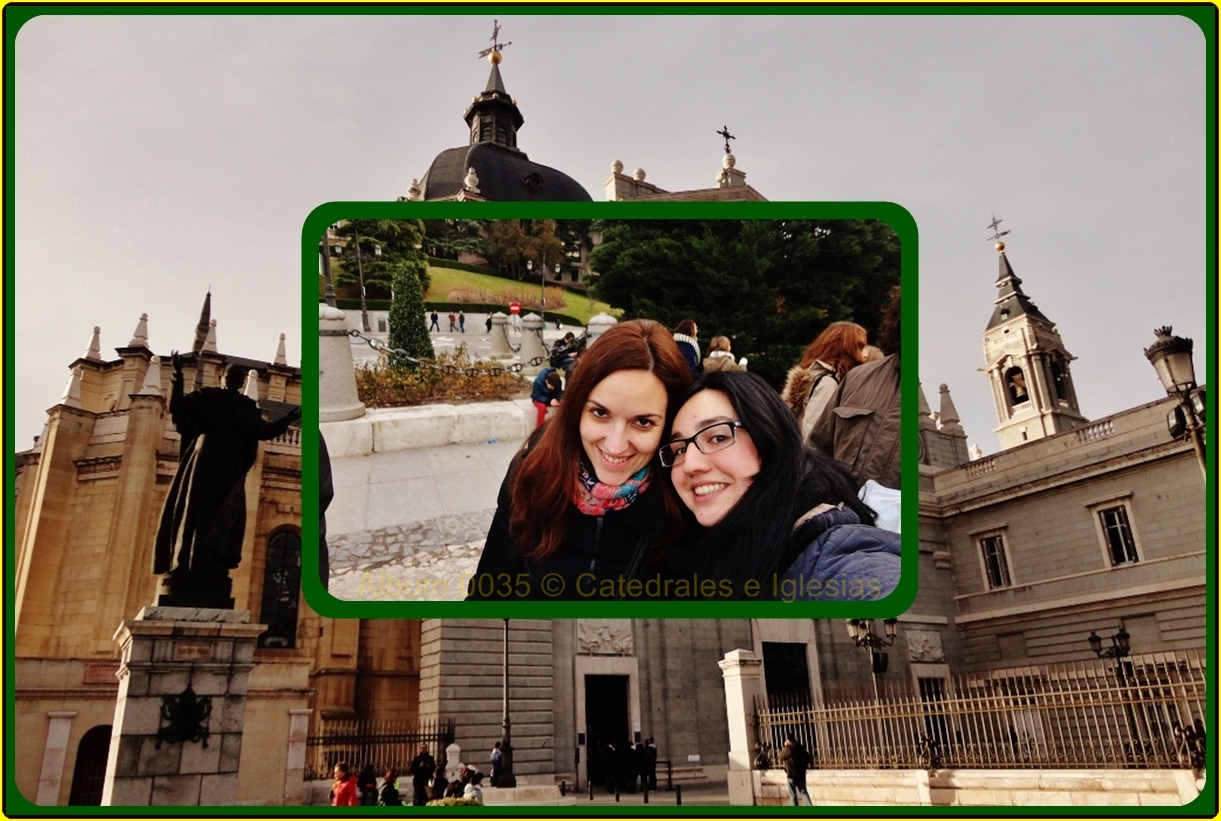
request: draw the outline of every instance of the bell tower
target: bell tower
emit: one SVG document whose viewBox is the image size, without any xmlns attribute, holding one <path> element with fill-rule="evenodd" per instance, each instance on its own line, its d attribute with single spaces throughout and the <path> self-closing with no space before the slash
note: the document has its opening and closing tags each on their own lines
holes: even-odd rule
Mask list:
<svg viewBox="0 0 1221 821">
<path fill-rule="evenodd" d="M 1046 317 L 1021 289 L 1022 280 L 1014 273 L 1005 253 L 1005 244 L 998 239 L 1006 233 L 998 231 L 1000 220 L 994 219 L 990 227 L 994 230 L 999 261 L 998 292 L 992 317 L 983 336 L 985 368 L 992 386 L 999 424 L 996 429 L 1002 450 L 1073 429 L 1089 423 L 1081 414 L 1071 376 L 1070 364 L 1074 357 L 1066 350 L 1054 323 Z"/>
</svg>

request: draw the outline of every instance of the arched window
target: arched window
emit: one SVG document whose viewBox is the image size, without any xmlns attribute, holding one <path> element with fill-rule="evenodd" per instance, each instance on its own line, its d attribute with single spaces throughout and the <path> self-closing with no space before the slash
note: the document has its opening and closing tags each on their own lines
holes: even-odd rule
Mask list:
<svg viewBox="0 0 1221 821">
<path fill-rule="evenodd" d="M 1005 371 L 1005 382 L 1011 404 L 1015 405 L 1029 401 L 1029 395 L 1026 380 L 1024 373 L 1020 367 L 1014 366 Z"/>
<path fill-rule="evenodd" d="M 1071 390 L 1069 386 L 1069 379 L 1067 369 L 1062 361 L 1057 357 L 1052 359 L 1050 364 L 1052 377 L 1053 387 L 1057 401 L 1062 405 L 1066 406 L 1071 404 Z"/>
<path fill-rule="evenodd" d="M 295 647 L 301 574 L 301 544 L 299 535 L 290 531 L 278 531 L 270 537 L 266 558 L 260 619 L 268 628 L 258 639 L 258 647 L 282 649 Z"/>
<path fill-rule="evenodd" d="M 92 728 L 83 735 L 78 745 L 68 805 L 75 806 L 101 806 L 106 769 L 112 732 L 112 725 L 100 725 Z"/>
</svg>

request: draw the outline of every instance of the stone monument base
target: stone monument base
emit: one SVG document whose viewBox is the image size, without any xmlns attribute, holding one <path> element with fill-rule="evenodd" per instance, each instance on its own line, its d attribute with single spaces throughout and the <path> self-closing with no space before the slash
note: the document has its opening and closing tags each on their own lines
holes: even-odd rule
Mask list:
<svg viewBox="0 0 1221 821">
<path fill-rule="evenodd" d="M 143 608 L 134 620 L 125 620 L 114 635 L 121 652 L 119 688 L 102 800 L 103 806 L 219 806 L 235 804 L 248 680 L 256 639 L 267 627 L 249 623 L 249 611 L 156 606 Z"/>
</svg>

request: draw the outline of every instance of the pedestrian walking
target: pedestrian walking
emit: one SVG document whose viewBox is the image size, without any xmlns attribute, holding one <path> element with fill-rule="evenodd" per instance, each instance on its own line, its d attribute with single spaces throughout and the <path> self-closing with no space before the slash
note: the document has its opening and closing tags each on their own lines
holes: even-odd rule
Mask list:
<svg viewBox="0 0 1221 821">
<path fill-rule="evenodd" d="M 380 794 L 380 804 L 383 806 L 402 806 L 402 801 L 398 786 L 398 780 L 399 774 L 396 769 L 390 768 L 385 772 L 383 785 Z"/>
<path fill-rule="evenodd" d="M 429 331 L 434 331 L 440 332 L 439 323 L 439 316 L 436 310 L 433 310 L 430 316 L 430 322 Z"/>
<path fill-rule="evenodd" d="M 450 332 L 454 332 L 457 330 L 456 319 L 456 315 L 452 311 L 448 314 L 449 330 Z"/>
<path fill-rule="evenodd" d="M 796 741 L 791 733 L 786 733 L 785 742 L 780 755 L 780 761 L 786 773 L 788 787 L 793 806 L 799 806 L 798 794 L 804 795 L 807 805 L 812 806 L 812 802 L 806 786 L 806 774 L 810 761 L 809 753 L 803 745 Z"/>
<path fill-rule="evenodd" d="M 492 786 L 499 786 L 499 779 L 503 771 L 503 759 L 502 742 L 496 740 L 491 755 L 491 782 Z"/>
<path fill-rule="evenodd" d="M 486 318 L 485 323 L 486 330 L 489 334 L 492 329 L 492 317 L 489 313 Z"/>
<path fill-rule="evenodd" d="M 428 802 L 428 785 L 436 769 L 436 761 L 429 753 L 427 745 L 422 743 L 419 754 L 412 761 L 409 768 L 413 781 L 413 805 L 422 806 Z"/>
<path fill-rule="evenodd" d="M 465 333 L 465 316 L 464 312 L 460 310 L 458 313 L 458 318 L 459 330 L 461 333 Z"/>
<path fill-rule="evenodd" d="M 376 772 L 372 764 L 367 764 L 357 777 L 357 786 L 360 796 L 360 806 L 376 806 L 378 802 L 378 792 Z"/>
<path fill-rule="evenodd" d="M 356 777 L 352 774 L 348 763 L 342 761 L 335 764 L 333 771 L 334 781 L 331 792 L 331 800 L 332 806 L 359 806 L 359 797 Z"/>
</svg>

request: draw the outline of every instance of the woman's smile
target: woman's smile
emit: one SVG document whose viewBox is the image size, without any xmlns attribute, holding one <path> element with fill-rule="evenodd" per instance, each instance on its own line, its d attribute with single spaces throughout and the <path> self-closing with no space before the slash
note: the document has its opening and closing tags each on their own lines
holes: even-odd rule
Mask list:
<svg viewBox="0 0 1221 821">
<path fill-rule="evenodd" d="M 667 392 L 661 380 L 651 372 L 642 370 L 620 370 L 610 374 L 593 388 L 582 412 L 579 428 L 583 448 L 599 481 L 608 485 L 621 485 L 651 462 L 660 444 L 667 403 Z"/>
<path fill-rule="evenodd" d="M 736 428 L 732 445 L 708 454 L 701 452 L 694 442 L 688 444 L 680 461 L 671 468 L 671 481 L 686 507 L 693 512 L 700 525 L 710 527 L 720 522 L 738 503 L 750 487 L 762 464 L 750 435 L 744 428 Z M 727 396 L 718 390 L 704 390 L 691 397 L 680 409 L 674 421 L 671 440 L 687 438 L 717 422 L 738 422 L 737 414 Z"/>
</svg>

